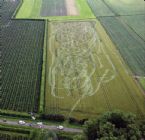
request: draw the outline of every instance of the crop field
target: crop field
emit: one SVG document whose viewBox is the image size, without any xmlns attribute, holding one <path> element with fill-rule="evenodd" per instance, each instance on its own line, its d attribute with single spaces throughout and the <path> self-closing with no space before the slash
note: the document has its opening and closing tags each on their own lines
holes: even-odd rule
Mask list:
<svg viewBox="0 0 145 140">
<path fill-rule="evenodd" d="M 118 19 L 114 17 L 104 17 L 106 18 L 101 18 L 100 20 L 103 26 L 104 26 L 108 33 L 111 37 L 114 42 L 119 50 L 119 51 L 131 69 L 134 73 L 136 75 L 141 76 L 145 76 L 145 48 L 144 41 L 134 32 Z"/>
<path fill-rule="evenodd" d="M 0 125 L 0 140 L 30 140 L 30 136 L 32 132 L 26 129 L 19 129 L 21 128 L 18 129 L 17 127 L 13 128 L 15 127 L 11 127 L 6 125 Z"/>
<path fill-rule="evenodd" d="M 0 132 L 0 140 L 29 140 L 29 137 L 24 135 L 25 134 L 20 134 L 22 135 L 15 133 L 10 133 L 4 132 Z"/>
<path fill-rule="evenodd" d="M 46 73 L 45 96 L 45 114 L 62 114 L 68 117 L 75 117 L 80 118 L 93 117 L 93 116 L 109 110 L 118 109 L 134 112 L 134 113 L 138 114 L 138 117 L 143 117 L 145 114 L 145 106 L 144 97 L 139 87 L 128 73 L 128 69 L 122 60 L 111 41 L 98 21 L 94 20 L 89 22 L 85 21 L 61 22 L 53 22 L 49 23 L 48 28 L 48 37 L 49 39 L 47 47 L 47 61 L 46 70 L 49 73 Z"/>
<path fill-rule="evenodd" d="M 136 33 L 139 37 L 145 41 L 145 26 L 144 28 L 145 24 L 145 14 L 143 15 L 139 15 L 127 16 L 123 16 L 121 17 L 124 22 Z"/>
<path fill-rule="evenodd" d="M 72 19 L 89 18 L 95 18 L 93 14 L 86 1 L 86 0 L 50 0 L 31 0 L 23 0 L 23 3 L 19 10 L 15 16 L 19 19 L 25 18 L 36 19 L 49 19 L 53 20 L 60 19 L 58 20 Z"/>
<path fill-rule="evenodd" d="M 87 0 L 88 3 L 96 17 L 109 16 L 116 16 L 120 15 L 124 16 L 129 15 L 137 15 L 144 14 L 145 12 L 145 8 L 144 10 L 145 4 L 143 0 L 137 0 L 139 1 L 133 0 Z"/>
<path fill-rule="evenodd" d="M 5 1 L 2 8 L 2 12 L 7 11 L 2 17 L 2 26 L 1 30 L 2 36 L 1 35 L 2 43 L 1 50 L 3 55 L 1 57 L 2 67 L 1 65 L 2 81 L 1 88 L 2 92 L 0 92 L 0 109 L 4 110 L 23 111 L 27 112 L 29 111 L 33 111 L 37 112 L 38 108 L 40 89 L 41 68 L 42 62 L 43 43 L 44 27 L 44 23 L 43 21 L 23 20 L 11 20 L 11 17 L 12 13 L 16 8 L 17 4 L 16 3 L 15 5 L 13 1 Z M 9 11 L 7 10 L 10 6 L 11 7 Z"/>
<path fill-rule="evenodd" d="M 6 27 L 6 26 L 3 27 L 2 32 L 2 53 L 3 51 L 2 60 L 2 73 L 3 77 L 2 86 L 2 91 L 0 98 L 0 107 L 1 109 L 5 109 L 17 111 L 37 111 L 40 89 L 41 68 L 42 60 L 43 38 L 44 22 L 42 21 L 30 21 L 21 20 L 17 21 L 13 20 L 15 21 L 11 21 L 10 25 Z"/>
<path fill-rule="evenodd" d="M 50 16 L 66 16 L 67 14 L 67 9 L 66 5 L 65 0 L 58 0 L 60 1 L 56 0 L 51 1 L 53 0 L 42 0 L 41 13 L 40 15 L 43 17 Z"/>
<path fill-rule="evenodd" d="M 16 8 L 20 2 L 20 0 L 18 0 L 14 2 L 10 0 L 6 0 L 8 1 L 3 1 L 1 4 L 1 16 L 2 14 L 1 19 L 1 23 L 2 27 L 4 24 L 8 24 L 8 22 L 10 22 L 12 16 Z"/>
<path fill-rule="evenodd" d="M 98 18 L 106 30 L 106 31 L 110 36 L 112 40 L 115 44 L 120 53 L 124 60 L 129 66 L 133 73 L 135 77 L 144 77 L 145 75 L 145 44 L 144 46 L 145 38 L 145 30 L 144 26 L 145 22 L 145 8 L 144 10 L 145 5 L 144 1 L 140 0 L 139 1 L 133 0 L 126 0 L 128 1 L 122 0 L 117 1 L 113 0 L 101 0 L 103 1 L 97 0 L 88 0 L 88 3 L 96 17 Z M 102 10 L 97 10 L 100 8 Z"/>
<path fill-rule="evenodd" d="M 115 14 L 116 12 L 116 15 L 135 15 L 144 14 L 145 10 L 144 8 L 145 6 L 144 0 L 103 0 L 103 1 L 108 7 L 114 11 Z"/>
</svg>

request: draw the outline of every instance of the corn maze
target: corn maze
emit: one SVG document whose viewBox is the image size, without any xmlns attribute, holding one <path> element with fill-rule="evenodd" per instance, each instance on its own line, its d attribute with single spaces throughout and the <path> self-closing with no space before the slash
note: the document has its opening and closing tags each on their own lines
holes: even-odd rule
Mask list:
<svg viewBox="0 0 145 140">
<path fill-rule="evenodd" d="M 111 111 L 117 109 L 137 114 L 138 119 L 145 118 L 145 98 L 142 90 L 137 82 L 138 80 L 145 89 L 145 56 L 144 15 L 144 2 L 132 0 L 80 0 L 22 0 L 0 0 L 2 17 L 1 15 L 1 49 L 2 53 L 1 58 L 1 76 L 0 106 L 0 110 L 9 114 L 25 114 L 29 112 L 43 113 L 43 115 L 50 115 L 61 114 L 66 117 L 73 117 L 79 119 L 93 118 L 107 111 Z M 27 140 L 27 137 L 23 136 L 16 137 L 4 133 L 0 135 L 0 139 L 8 140 L 10 139 Z M 20 1 L 22 5 L 20 6 Z"/>
<path fill-rule="evenodd" d="M 126 102 L 128 107 L 132 110 L 136 111 L 139 109 L 140 114 L 142 114 L 141 108 L 138 102 L 135 98 L 135 94 L 132 94 L 134 88 L 139 94 L 139 90 L 127 74 L 124 64 L 121 63 L 120 60 L 113 47 L 108 48 L 107 42 L 103 41 L 96 30 L 96 21 L 88 22 L 77 22 L 54 22 L 49 24 L 49 39 L 47 51 L 48 52 L 47 59 L 47 71 L 50 72 L 46 74 L 46 82 L 45 113 L 57 113 L 64 114 L 67 116 L 73 116 L 83 118 L 89 115 L 98 114 L 103 111 L 113 109 L 114 107 L 120 109 L 125 107 L 118 105 L 122 102 Z M 112 100 L 119 98 L 120 99 L 120 103 L 115 102 Z M 126 96 L 130 101 L 129 103 L 124 97 Z M 125 79 L 131 81 L 127 83 L 123 81 L 126 80 Z M 123 94 L 121 88 L 125 89 Z M 97 106 L 93 106 L 94 103 Z M 135 110 L 133 109 L 135 106 Z"/>
</svg>

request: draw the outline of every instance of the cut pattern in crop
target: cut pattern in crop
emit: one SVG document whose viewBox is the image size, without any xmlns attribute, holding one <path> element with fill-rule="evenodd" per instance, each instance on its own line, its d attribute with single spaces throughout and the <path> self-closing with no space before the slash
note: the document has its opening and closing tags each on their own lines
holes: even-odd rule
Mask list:
<svg viewBox="0 0 145 140">
<path fill-rule="evenodd" d="M 56 41 L 55 48 L 54 45 L 50 45 L 49 50 L 51 57 L 51 61 L 49 65 L 49 83 L 51 87 L 51 95 L 57 98 L 63 99 L 66 97 L 59 95 L 56 91 L 56 89 L 64 89 L 68 91 L 66 96 L 70 96 L 70 98 L 75 98 L 76 101 L 72 108 L 70 113 L 73 111 L 80 102 L 80 101 L 88 96 L 92 96 L 98 92 L 102 83 L 106 83 L 114 79 L 116 74 L 115 68 L 109 56 L 104 49 L 104 45 L 101 41 L 95 29 L 95 22 L 73 22 L 71 23 L 67 22 L 65 23 L 53 24 L 53 32 L 50 40 L 53 39 Z M 72 91 L 76 91 L 75 93 Z"/>
</svg>

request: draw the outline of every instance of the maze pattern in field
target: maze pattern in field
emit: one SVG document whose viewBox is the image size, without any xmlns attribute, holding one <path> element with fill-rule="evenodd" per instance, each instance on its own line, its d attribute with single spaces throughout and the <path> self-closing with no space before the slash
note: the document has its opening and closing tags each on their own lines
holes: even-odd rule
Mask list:
<svg viewBox="0 0 145 140">
<path fill-rule="evenodd" d="M 123 22 L 118 18 L 114 17 L 107 17 L 103 18 L 100 18 L 100 20 L 103 26 L 104 26 L 108 33 L 109 34 L 116 45 L 124 59 L 127 63 L 131 69 L 134 73 L 136 75 L 141 76 L 145 76 L 145 44 L 143 40 Z"/>
<path fill-rule="evenodd" d="M 52 16 L 66 16 L 67 14 L 67 12 L 65 0 L 42 0 L 41 13 L 39 14 L 43 17 Z"/>
<path fill-rule="evenodd" d="M 8 19 L 7 21 L 3 22 L 2 29 L 2 45 L 1 49 L 2 51 L 2 55 L 1 59 L 2 61 L 2 68 L 1 66 L 2 72 L 2 81 L 0 97 L 0 109 L 18 111 L 33 111 L 37 112 L 38 110 L 38 105 L 40 90 L 40 85 L 41 71 L 42 61 L 43 43 L 44 27 L 44 23 L 43 21 L 23 20 L 10 20 L 10 18 L 9 18 L 12 14 L 12 10 L 13 12 L 15 8 L 16 10 L 16 6 L 11 6 L 14 8 L 8 13 L 3 15 L 2 19 Z M 14 1 L 6 1 L 3 8 L 3 12 L 7 10 L 5 8 L 9 9 L 9 6 L 13 5 Z"/>
<path fill-rule="evenodd" d="M 119 109 L 133 112 L 142 117 L 145 104 L 143 95 L 142 95 L 140 90 L 129 75 L 128 76 L 127 70 L 124 65 L 115 49 L 111 43 L 111 41 L 105 40 L 107 37 L 101 26 L 97 27 L 103 35 L 100 36 L 96 30 L 96 22 L 83 22 L 54 22 L 49 24 L 49 40 L 47 50 L 47 69 L 48 73 L 46 73 L 46 86 L 45 109 L 45 114 L 50 113 L 63 114 L 70 117 L 71 116 L 82 118 L 88 117 L 110 110 L 115 109 Z"/>
</svg>

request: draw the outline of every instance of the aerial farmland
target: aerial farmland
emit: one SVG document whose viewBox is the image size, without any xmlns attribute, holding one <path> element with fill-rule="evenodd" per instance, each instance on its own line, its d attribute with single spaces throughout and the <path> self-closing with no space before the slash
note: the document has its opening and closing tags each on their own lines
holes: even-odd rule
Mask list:
<svg viewBox="0 0 145 140">
<path fill-rule="evenodd" d="M 83 128 L 82 124 L 77 126 L 69 124 L 70 120 L 75 120 L 84 123 L 85 120 L 98 118 L 105 112 L 117 110 L 134 114 L 138 120 L 145 120 L 145 2 L 142 0 L 137 1 L 135 0 L 80 0 L 0 0 L 1 12 L 1 63 L 0 112 L 0 140 L 37 140 L 42 135 L 36 133 L 38 128 L 34 125 L 34 131 L 29 128 L 30 122 L 37 123 L 36 120 L 44 122 L 50 130 L 55 130 L 58 122 L 67 127 L 75 127 L 73 131 L 79 131 Z M 24 129 L 12 126 L 18 120 L 26 120 L 29 122 Z M 58 139 L 61 139 L 60 133 L 56 132 Z M 54 128 L 53 129 L 48 125 L 52 124 Z M 66 133 L 68 132 L 66 128 Z"/>
</svg>

